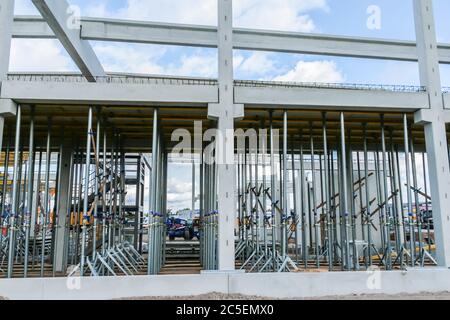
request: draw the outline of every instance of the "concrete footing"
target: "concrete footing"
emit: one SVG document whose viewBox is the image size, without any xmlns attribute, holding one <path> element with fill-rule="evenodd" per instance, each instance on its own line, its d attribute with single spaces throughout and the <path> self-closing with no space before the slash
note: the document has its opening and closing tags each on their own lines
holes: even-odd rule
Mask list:
<svg viewBox="0 0 450 320">
<path fill-rule="evenodd" d="M 192 275 L 149 276 L 124 277 L 25 279 L 0 280 L 0 296 L 9 299 L 54 299 L 58 300 L 75 299 L 112 299 L 138 297 L 167 296 L 187 296 L 205 294 L 212 292 L 216 292 L 228 294 L 238 294 L 279 298 L 303 298 L 360 294 L 415 294 L 423 292 L 437 292 L 450 291 L 450 270 L 441 268 L 415 270 L 383 272 L 349 272 L 315 273 L 251 274 L 227 273 Z"/>
</svg>

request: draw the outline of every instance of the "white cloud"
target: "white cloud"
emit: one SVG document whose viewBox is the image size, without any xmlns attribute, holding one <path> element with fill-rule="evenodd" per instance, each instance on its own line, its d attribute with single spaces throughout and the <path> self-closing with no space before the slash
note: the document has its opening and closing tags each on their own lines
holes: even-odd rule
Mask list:
<svg viewBox="0 0 450 320">
<path fill-rule="evenodd" d="M 212 77 L 217 76 L 217 54 L 202 50 L 192 53 L 183 53 L 182 49 L 168 59 L 164 57 L 170 47 L 114 43 L 104 43 L 96 42 L 94 47 L 106 71 L 189 76 Z M 104 0 L 84 2 L 74 1 L 70 3 L 85 4 L 81 7 L 83 15 L 102 17 L 154 21 L 164 21 L 181 23 L 217 25 L 217 0 L 126 0 L 122 8 L 112 9 L 111 2 Z M 242 27 L 287 30 L 307 32 L 315 31 L 316 27 L 308 12 L 315 10 L 328 11 L 327 0 L 240 0 L 234 2 L 235 26 Z M 38 70 L 65 71 L 73 69 L 73 65 L 62 47 L 40 40 L 31 40 L 20 45 L 14 44 L 11 66 L 12 70 Z M 246 58 L 239 54 L 235 54 L 234 66 L 246 77 L 267 79 L 277 71 L 276 60 L 271 58 L 272 53 L 256 52 Z M 340 81 L 339 72 L 325 61 L 318 69 L 308 63 L 298 65 L 295 69 L 284 75 L 278 76 L 279 80 L 292 80 L 325 78 L 325 81 Z M 16 12 L 20 14 L 34 14 L 37 12 L 30 0 L 16 0 Z"/>
<path fill-rule="evenodd" d="M 217 55 L 200 49 L 191 54 L 184 53 L 178 48 L 156 45 L 143 45 L 116 43 L 106 43 L 96 42 L 93 47 L 107 72 L 122 72 L 152 74 L 182 76 L 207 77 L 217 77 Z M 180 56 L 169 62 L 162 61 L 164 57 L 169 51 L 176 54 L 180 52 Z"/>
<path fill-rule="evenodd" d="M 217 23 L 217 0 L 204 0 L 200 1 L 196 0 L 154 0 L 150 1 L 146 0 L 127 0 L 124 6 L 116 10 L 108 10 L 106 1 L 102 0 L 82 8 L 84 14 L 99 17 L 109 17 L 126 19 L 152 21 L 195 24 L 214 25 Z"/>
<path fill-rule="evenodd" d="M 15 0 L 15 14 L 18 15 L 39 15 L 39 13 L 33 4 L 31 0 Z"/>
<path fill-rule="evenodd" d="M 13 39 L 11 46 L 11 54 L 9 70 L 12 71 L 69 71 L 74 70 L 73 64 L 69 56 L 65 52 L 61 45 L 60 46 L 56 40 Z"/>
<path fill-rule="evenodd" d="M 149 46 L 131 45 L 119 43 L 96 43 L 93 47 L 105 70 L 109 72 L 123 72 L 136 73 L 157 74 L 161 74 L 165 71 L 156 61 L 163 56 L 166 51 L 165 47 L 157 46 Z"/>
<path fill-rule="evenodd" d="M 192 183 L 183 181 L 173 177 L 168 179 L 168 191 L 167 195 L 168 207 L 173 209 L 174 212 L 186 208 L 191 208 L 192 204 Z"/>
<path fill-rule="evenodd" d="M 181 58 L 181 65 L 169 67 L 166 72 L 166 73 L 174 75 L 186 76 L 203 77 L 216 77 L 218 72 L 217 59 L 217 55 L 213 54 L 203 54 L 201 53 L 188 56 L 184 54 Z"/>
<path fill-rule="evenodd" d="M 111 14 L 109 10 L 108 11 L 107 2 L 109 0 L 99 0 L 95 1 L 90 1 L 87 5 L 80 7 L 83 15 L 90 17 L 107 17 Z"/>
<path fill-rule="evenodd" d="M 191 182 L 182 181 L 182 180 L 173 177 L 169 177 L 171 178 L 168 178 L 168 192 L 171 193 L 182 193 L 191 192 L 192 184 Z"/>
<path fill-rule="evenodd" d="M 241 0 L 234 2 L 234 6 L 235 26 L 240 27 L 264 29 L 272 29 L 289 31 L 310 32 L 315 31 L 316 27 L 314 22 L 310 16 L 306 12 L 317 10 L 328 11 L 327 0 Z"/>
<path fill-rule="evenodd" d="M 217 25 L 217 0 L 145 0 L 127 0 L 124 6 L 116 10 L 108 10 L 106 1 L 102 0 L 88 5 L 84 10 L 83 14 L 100 17 L 112 17 L 126 19 L 208 25 Z M 238 27 L 256 28 L 306 32 L 311 32 L 317 30 L 314 21 L 307 13 L 314 10 L 328 11 L 327 0 L 240 0 L 234 2 L 234 24 Z"/>
<path fill-rule="evenodd" d="M 243 62 L 245 59 L 245 57 L 238 53 L 234 53 L 233 60 L 233 64 L 235 69 L 240 67 L 240 66 Z"/>
<path fill-rule="evenodd" d="M 337 67 L 335 63 L 331 61 L 313 61 L 307 62 L 303 61 L 299 61 L 295 67 L 295 68 L 283 75 L 278 76 L 273 79 L 275 81 L 282 81 L 305 82 L 319 82 L 336 83 L 343 82 L 345 78 L 341 71 Z"/>
<path fill-rule="evenodd" d="M 256 76 L 260 76 L 265 75 L 269 73 L 272 73 L 276 70 L 275 65 L 275 61 L 269 57 L 272 54 L 265 52 L 253 52 L 248 58 L 243 60 L 238 66 L 239 70 L 246 74 L 250 74 Z"/>
<path fill-rule="evenodd" d="M 419 85 L 420 81 L 419 71 L 418 64 L 414 62 L 383 61 L 383 63 L 379 62 L 379 67 L 376 71 L 376 74 L 373 74 L 372 78 L 374 83 L 392 84 L 415 85 Z M 446 76 L 441 76 L 442 79 Z"/>
</svg>

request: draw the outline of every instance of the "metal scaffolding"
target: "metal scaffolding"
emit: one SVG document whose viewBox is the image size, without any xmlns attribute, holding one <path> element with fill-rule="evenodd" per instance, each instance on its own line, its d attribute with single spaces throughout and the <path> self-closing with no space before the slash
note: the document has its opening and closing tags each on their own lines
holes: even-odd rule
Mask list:
<svg viewBox="0 0 450 320">
<path fill-rule="evenodd" d="M 7 278 L 61 276 L 120 276 L 165 274 L 167 265 L 176 263 L 174 252 L 189 251 L 190 263 L 204 270 L 259 272 L 350 271 L 367 270 L 375 266 L 387 271 L 436 265 L 450 267 L 450 222 L 448 218 L 450 175 L 448 136 L 450 94 L 440 86 L 439 63 L 450 63 L 450 46 L 437 44 L 431 0 L 412 0 L 417 38 L 415 42 L 233 29 L 232 0 L 218 0 L 218 27 L 140 23 L 138 32 L 133 21 L 82 19 L 83 32 L 74 32 L 63 23 L 67 1 L 34 1 L 42 17 L 14 17 L 13 0 L 3 0 L 0 9 L 0 171 L 2 175 L 0 213 L 0 275 Z M 420 75 L 420 86 L 272 82 L 233 79 L 233 53 L 235 49 L 255 50 L 409 61 L 417 63 Z M 106 73 L 89 43 L 95 33 L 95 40 L 153 43 L 218 48 L 218 79 L 206 79 Z M 192 164 L 192 216 L 196 211 L 196 184 L 199 190 L 199 232 L 196 241 L 174 242 L 168 236 L 169 200 L 168 193 L 169 159 L 175 145 L 174 132 L 179 129 L 190 135 L 202 135 L 189 150 Z M 13 37 L 59 39 L 82 74 L 8 74 L 10 43 Z M 217 134 L 211 138 L 206 129 L 215 129 Z"/>
<path fill-rule="evenodd" d="M 237 171 L 239 238 L 236 247 L 236 258 L 239 268 L 248 272 L 297 271 L 301 269 L 360 270 L 375 266 L 388 270 L 429 265 L 436 265 L 430 197 L 422 190 L 427 190 L 426 153 L 414 151 L 420 148 L 415 142 L 421 133 L 416 127 L 414 133 L 417 137 L 412 136 L 412 127 L 407 114 L 399 114 L 401 134 L 394 136 L 392 127 L 387 127 L 384 114 L 380 115 L 378 123 L 346 123 L 344 113 L 333 113 L 331 121 L 326 112 L 318 113 L 315 121 L 305 122 L 289 132 L 289 111 L 275 111 L 283 142 L 281 150 L 273 150 L 274 110 L 267 114 L 270 137 L 269 149 L 265 150 L 265 142 L 260 143 L 261 149 L 250 151 L 247 143 L 245 153 L 236 155 Z M 418 161 L 423 162 L 422 168 L 415 166 Z M 261 128 L 265 127 L 267 121 L 262 121 Z M 391 139 L 386 139 L 387 129 Z"/>
</svg>

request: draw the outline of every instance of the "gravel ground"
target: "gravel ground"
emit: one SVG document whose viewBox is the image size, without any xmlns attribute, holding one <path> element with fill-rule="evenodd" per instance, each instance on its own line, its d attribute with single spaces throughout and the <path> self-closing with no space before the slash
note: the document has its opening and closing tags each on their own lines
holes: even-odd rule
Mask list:
<svg viewBox="0 0 450 320">
<path fill-rule="evenodd" d="M 333 296 L 316 298 L 298 299 L 291 299 L 294 300 L 450 300 L 450 292 L 442 292 L 440 293 L 423 293 L 419 294 L 381 295 L 361 295 L 339 296 Z M 267 297 L 236 295 L 230 295 L 218 293 L 211 293 L 205 295 L 182 297 L 146 297 L 123 299 L 126 300 L 273 300 L 273 298 Z"/>
<path fill-rule="evenodd" d="M 291 300 L 365 300 L 450 300 L 450 292 L 441 292 L 439 293 L 429 293 L 411 294 L 389 295 L 384 295 L 380 294 L 376 295 L 360 295 L 338 296 L 332 296 L 315 298 L 295 299 L 288 299 Z M 269 297 L 249 296 L 235 294 L 231 295 L 219 293 L 211 293 L 203 295 L 182 297 L 175 296 L 167 297 L 145 297 L 125 298 L 119 300 L 180 300 L 184 301 L 195 300 L 241 300 L 245 301 L 254 300 L 283 300 L 281 299 L 274 299 Z M 8 300 L 8 299 L 0 296 L 0 300 Z"/>
</svg>

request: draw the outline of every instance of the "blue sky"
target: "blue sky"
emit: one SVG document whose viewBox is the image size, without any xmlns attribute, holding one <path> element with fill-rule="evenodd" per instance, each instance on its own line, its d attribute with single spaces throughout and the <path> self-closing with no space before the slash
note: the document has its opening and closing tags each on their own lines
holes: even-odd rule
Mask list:
<svg viewBox="0 0 450 320">
<path fill-rule="evenodd" d="M 413 18 L 412 0 L 240 0 L 235 2 L 235 26 L 242 27 L 356 36 L 411 40 L 415 38 Z M 236 78 L 243 79 L 370 83 L 419 85 L 417 63 L 376 60 L 241 51 L 235 51 L 235 68 Z M 214 49 L 206 49 L 152 45 L 93 42 L 93 46 L 106 70 L 142 73 L 208 77 L 215 77 L 217 73 L 216 61 L 218 52 Z M 71 4 L 79 6 L 83 16 L 110 17 L 141 20 L 212 25 L 216 24 L 216 0 L 69 0 Z M 15 40 L 13 44 L 13 58 L 11 62 L 11 70 L 30 71 L 52 70 L 56 71 L 77 70 L 57 41 Z M 434 4 L 439 42 L 450 42 L 450 0 L 434 0 Z M 381 29 L 371 31 L 366 24 L 368 17 L 367 8 L 373 4 L 381 9 Z M 16 0 L 16 14 L 29 14 L 36 13 L 30 0 Z M 442 66 L 443 86 L 450 86 L 450 67 Z M 30 56 L 30 50 L 38 53 Z"/>
<path fill-rule="evenodd" d="M 415 40 L 412 0 L 235 0 L 234 26 L 241 27 L 380 38 Z M 248 79 L 392 84 L 419 85 L 417 63 L 361 59 L 243 51 L 235 51 L 235 73 L 237 79 Z M 209 77 L 215 77 L 217 73 L 217 50 L 168 46 L 98 42 L 91 42 L 106 71 Z M 217 18 L 217 0 L 68 0 L 71 4 L 79 6 L 83 16 L 88 16 L 194 24 L 215 25 Z M 12 46 L 11 71 L 78 71 L 57 40 L 14 40 Z M 190 207 L 190 166 L 179 165 L 171 167 L 169 181 L 169 198 L 171 206 L 176 209 Z M 438 41 L 450 43 L 450 0 L 434 0 Z M 367 8 L 372 5 L 379 6 L 381 14 L 381 29 L 370 30 L 367 26 Z M 16 0 L 16 14 L 37 14 L 30 0 Z M 442 86 L 450 86 L 450 66 L 441 66 Z"/>
</svg>

